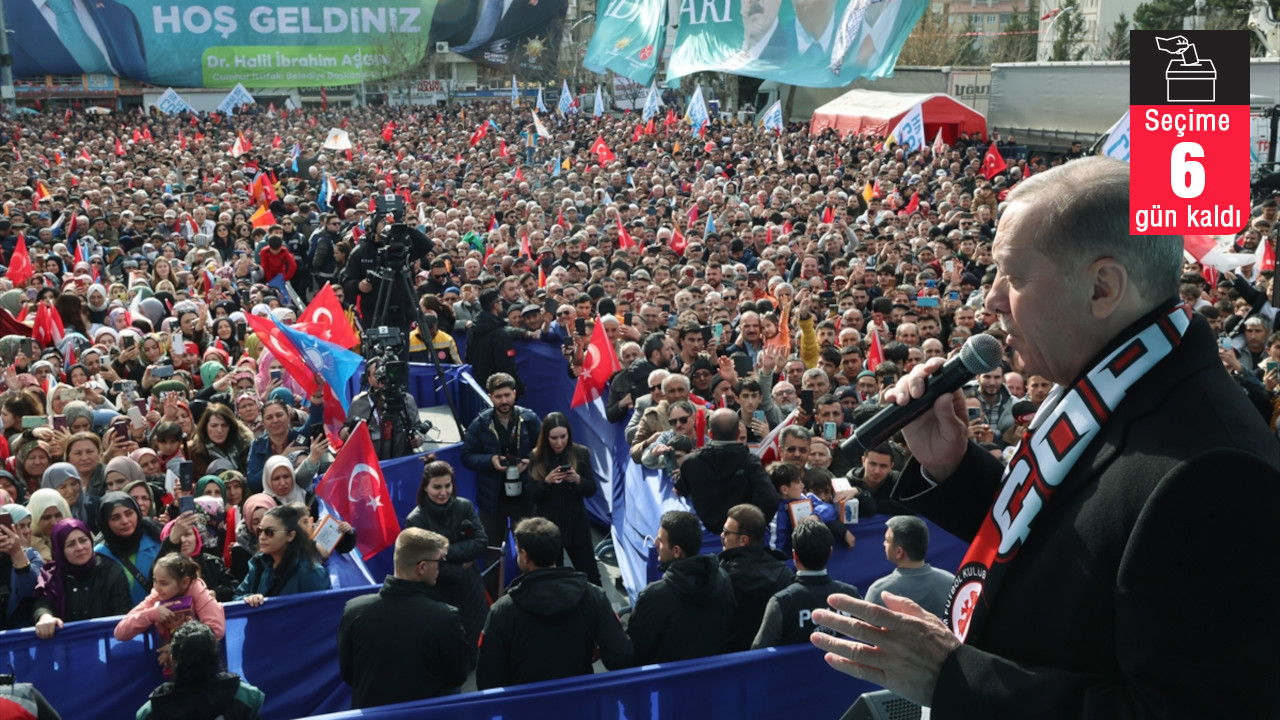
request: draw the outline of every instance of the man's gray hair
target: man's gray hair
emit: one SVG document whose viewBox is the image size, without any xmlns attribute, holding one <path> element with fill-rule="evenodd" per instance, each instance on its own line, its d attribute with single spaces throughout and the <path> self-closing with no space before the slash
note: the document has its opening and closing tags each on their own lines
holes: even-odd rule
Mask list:
<svg viewBox="0 0 1280 720">
<path fill-rule="evenodd" d="M 1065 271 L 1084 266 L 1102 257 L 1111 257 L 1125 266 L 1136 289 L 1147 300 L 1156 302 L 1177 296 L 1183 261 L 1183 240 L 1181 235 L 1131 235 L 1129 231 L 1130 164 L 1108 157 L 1089 157 L 1073 161 L 1025 180 L 1010 193 L 1007 202 L 1035 204 L 1035 212 L 1025 220 L 1034 225 L 1039 247 Z"/>
</svg>

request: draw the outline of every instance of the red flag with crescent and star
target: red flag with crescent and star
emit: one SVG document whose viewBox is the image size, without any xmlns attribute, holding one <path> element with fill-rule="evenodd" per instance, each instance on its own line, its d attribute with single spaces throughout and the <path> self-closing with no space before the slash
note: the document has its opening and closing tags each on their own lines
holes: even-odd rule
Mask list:
<svg viewBox="0 0 1280 720">
<path fill-rule="evenodd" d="M 579 376 L 570 408 L 592 402 L 604 394 L 608 386 L 608 381 L 621 367 L 613 347 L 610 342 L 602 322 L 597 318 L 592 332 L 592 336 L 584 355 L 582 372 Z"/>
<path fill-rule="evenodd" d="M 345 313 L 331 285 L 327 284 L 320 289 L 293 326 L 305 333 L 348 349 L 354 348 L 359 343 L 359 339 L 345 320 Z"/>
<path fill-rule="evenodd" d="M 355 428 L 315 490 L 316 496 L 328 503 L 341 518 L 350 524 L 356 534 L 356 543 L 363 559 L 368 560 L 381 551 L 393 545 L 401 529 L 390 496 L 366 423 L 362 421 Z"/>
</svg>

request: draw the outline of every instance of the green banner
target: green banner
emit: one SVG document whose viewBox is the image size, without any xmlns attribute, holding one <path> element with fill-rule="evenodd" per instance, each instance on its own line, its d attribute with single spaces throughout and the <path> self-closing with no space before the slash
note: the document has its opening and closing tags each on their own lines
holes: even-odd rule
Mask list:
<svg viewBox="0 0 1280 720">
<path fill-rule="evenodd" d="M 928 0 L 681 0 L 676 24 L 679 28 L 673 53 L 668 64 L 668 77 L 679 77 L 702 71 L 727 72 L 808 87 L 841 87 L 860 77 L 875 78 L 891 75 L 903 43 L 929 4 Z"/>
<path fill-rule="evenodd" d="M 10 44 L 16 77 L 34 77 L 49 74 L 107 73 L 163 86 L 233 87 L 239 82 L 251 87 L 343 85 L 400 74 L 416 68 L 426 55 L 436 0 L 376 0 L 377 4 L 340 0 L 321 5 L 272 5 L 233 0 L 221 3 L 167 4 L 160 0 L 7 0 L 4 4 L 5 19 L 11 32 Z"/>
<path fill-rule="evenodd" d="M 602 74 L 607 69 L 647 87 L 653 82 L 665 42 L 666 0 L 602 0 L 596 22 L 596 26 L 584 59 L 584 68 Z"/>
</svg>

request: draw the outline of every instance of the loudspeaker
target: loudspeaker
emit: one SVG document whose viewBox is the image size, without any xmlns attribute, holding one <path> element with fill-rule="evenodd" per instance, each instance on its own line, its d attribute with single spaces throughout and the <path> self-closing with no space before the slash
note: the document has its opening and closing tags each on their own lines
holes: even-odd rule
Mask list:
<svg viewBox="0 0 1280 720">
<path fill-rule="evenodd" d="M 922 707 L 887 690 L 882 690 L 863 694 L 845 714 L 841 720 L 922 720 Z"/>
</svg>

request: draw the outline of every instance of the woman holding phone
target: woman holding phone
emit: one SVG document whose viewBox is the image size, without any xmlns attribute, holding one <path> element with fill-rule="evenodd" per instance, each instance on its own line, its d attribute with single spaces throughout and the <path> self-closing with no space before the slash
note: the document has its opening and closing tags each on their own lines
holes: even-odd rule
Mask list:
<svg viewBox="0 0 1280 720">
<path fill-rule="evenodd" d="M 560 530 L 563 544 L 575 569 L 586 574 L 590 583 L 600 586 L 601 579 L 591 542 L 591 532 L 583 499 L 593 496 L 597 490 L 590 452 L 585 446 L 574 444 L 568 417 L 559 411 L 546 415 L 532 455 L 529 472 L 534 482 L 533 496 L 537 514 L 554 522 Z"/>
<path fill-rule="evenodd" d="M 446 602 L 458 608 L 471 652 L 469 666 L 475 663 L 475 649 L 487 615 L 487 609 L 482 578 L 476 562 L 482 558 L 488 543 L 488 538 L 474 506 L 468 499 L 456 495 L 455 470 L 448 462 L 434 460 L 434 455 L 428 455 L 417 497 L 417 507 L 408 514 L 406 525 L 439 533 L 449 540 L 447 555 L 441 565 L 435 588 Z"/>
</svg>

